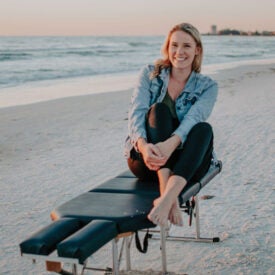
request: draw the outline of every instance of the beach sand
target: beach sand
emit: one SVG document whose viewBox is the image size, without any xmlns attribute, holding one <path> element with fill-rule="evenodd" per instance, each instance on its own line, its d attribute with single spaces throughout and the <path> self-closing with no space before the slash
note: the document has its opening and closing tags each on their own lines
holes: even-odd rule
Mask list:
<svg viewBox="0 0 275 275">
<path fill-rule="evenodd" d="M 39 229 L 50 223 L 49 211 L 62 203 L 94 187 L 103 181 L 127 169 L 126 162 L 123 156 L 123 145 L 127 130 L 127 113 L 132 90 L 67 98 L 26 105 L 0 108 L 0 134 L 1 230 L 0 274 L 51 274 L 46 272 L 43 263 L 32 265 L 30 259 L 21 258 L 18 244 Z M 211 76 L 219 82 L 219 97 L 210 119 L 215 135 L 215 150 L 218 156 L 223 162 L 223 172 L 201 191 L 200 196 L 214 196 L 208 200 L 201 200 L 201 236 L 219 236 L 222 242 L 213 244 L 169 242 L 167 246 L 167 257 L 168 271 L 174 274 L 275 274 L 274 211 L 274 162 L 275 72 L 275 62 L 274 64 L 242 66 L 232 69 L 221 70 Z M 159 242 L 151 241 L 146 255 L 139 254 L 133 246 L 132 253 L 132 269 L 141 271 L 124 272 L 121 274 L 160 274 L 161 267 Z M 91 262 L 111 264 L 111 251 L 108 244 L 102 251 L 96 253 Z M 172 228 L 172 232 L 181 235 L 194 235 L 194 228 L 189 228 L 187 215 L 184 228 Z M 126 269 L 124 260 L 121 269 Z M 84 274 L 97 274 L 88 271 Z"/>
</svg>

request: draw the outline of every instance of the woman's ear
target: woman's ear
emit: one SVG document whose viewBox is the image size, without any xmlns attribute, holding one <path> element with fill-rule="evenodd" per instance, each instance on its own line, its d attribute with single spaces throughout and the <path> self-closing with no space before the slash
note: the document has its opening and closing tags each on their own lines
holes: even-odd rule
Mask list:
<svg viewBox="0 0 275 275">
<path fill-rule="evenodd" d="M 195 55 L 200 55 L 201 53 L 201 48 L 197 46 L 195 50 Z"/>
</svg>

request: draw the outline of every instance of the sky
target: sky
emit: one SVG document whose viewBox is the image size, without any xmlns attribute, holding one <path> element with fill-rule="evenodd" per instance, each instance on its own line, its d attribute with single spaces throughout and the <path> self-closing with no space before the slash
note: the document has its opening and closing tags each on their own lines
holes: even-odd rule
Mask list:
<svg viewBox="0 0 275 275">
<path fill-rule="evenodd" d="M 211 25 L 217 25 L 218 30 L 226 28 L 243 30 L 244 31 L 261 31 L 266 30 L 271 31 L 275 31 L 275 0 L 269 0 L 160 0 L 0 0 L 0 35 L 119 35 L 164 35 L 170 30 L 173 25 L 183 22 L 189 22 L 198 28 L 201 33 L 205 33 L 210 32 Z"/>
</svg>

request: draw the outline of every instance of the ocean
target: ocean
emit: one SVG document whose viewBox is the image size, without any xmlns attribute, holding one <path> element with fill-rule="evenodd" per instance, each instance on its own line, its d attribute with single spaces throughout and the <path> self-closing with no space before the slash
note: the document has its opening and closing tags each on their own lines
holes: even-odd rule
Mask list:
<svg viewBox="0 0 275 275">
<path fill-rule="evenodd" d="M 1 73 L 0 82 L 0 89 L 19 86 L 46 81 L 64 80 L 66 79 L 112 75 L 126 74 L 138 72 L 146 63 L 153 63 L 156 59 L 161 57 L 160 49 L 165 37 L 159 36 L 88 36 L 86 37 L 0 37 L 0 69 Z M 266 59 L 271 59 L 275 58 L 275 37 L 249 36 L 202 36 L 204 48 L 204 65 L 219 64 L 225 64 L 249 60 Z"/>
</svg>

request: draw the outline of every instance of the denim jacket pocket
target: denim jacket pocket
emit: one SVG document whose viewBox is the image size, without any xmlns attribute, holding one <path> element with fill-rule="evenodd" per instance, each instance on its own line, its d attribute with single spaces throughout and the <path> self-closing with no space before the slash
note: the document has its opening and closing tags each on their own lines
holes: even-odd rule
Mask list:
<svg viewBox="0 0 275 275">
<path fill-rule="evenodd" d="M 190 94 L 189 96 L 185 98 L 183 103 L 185 106 L 189 106 L 192 107 L 190 106 L 195 104 L 194 103 L 198 100 L 198 96 L 195 94 Z"/>
<path fill-rule="evenodd" d="M 198 100 L 199 96 L 193 93 L 185 93 L 181 99 L 180 100 L 178 105 L 177 103 L 177 108 L 180 120 L 187 114 L 190 109 L 195 103 Z"/>
</svg>

